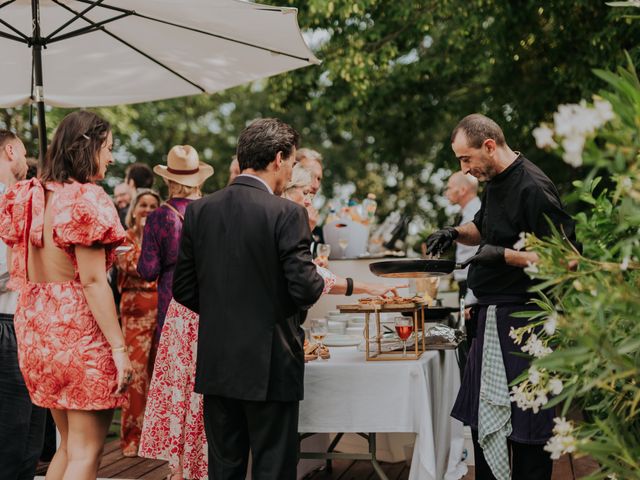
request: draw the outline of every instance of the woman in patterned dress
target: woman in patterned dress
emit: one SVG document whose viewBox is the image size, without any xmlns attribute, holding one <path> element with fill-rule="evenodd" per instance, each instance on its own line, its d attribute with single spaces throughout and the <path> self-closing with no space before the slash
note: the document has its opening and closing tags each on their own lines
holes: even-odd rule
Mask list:
<svg viewBox="0 0 640 480">
<path fill-rule="evenodd" d="M 106 273 L 113 261 L 115 249 L 125 238 L 114 204 L 103 189 L 93 183 L 104 178 L 106 169 L 113 160 L 111 153 L 113 142 L 109 124 L 95 114 L 85 111 L 76 111 L 66 116 L 57 128 L 40 178 L 20 182 L 6 192 L 0 203 L 0 236 L 11 248 L 11 283 L 19 293 L 15 322 L 20 368 L 33 403 L 51 410 L 62 441 L 48 469 L 47 479 L 96 479 L 100 457 L 114 408 L 122 405 L 126 399 L 124 393 L 131 378 L 132 371 Z"/>
<path fill-rule="evenodd" d="M 185 210 L 192 201 L 202 197 L 201 186 L 207 178 L 213 174 L 213 167 L 199 161 L 197 151 L 189 145 L 176 145 L 169 151 L 166 165 L 155 165 L 154 172 L 162 177 L 168 185 L 169 199 L 148 216 L 144 229 L 141 255 L 137 270 L 142 278 L 148 281 L 158 281 L 157 339 L 159 338 L 172 294 L 173 273 L 177 259 L 179 242 Z"/>
<path fill-rule="evenodd" d="M 120 312 L 123 331 L 134 373 L 128 392 L 129 402 L 122 407 L 120 441 L 123 455 L 130 457 L 137 456 L 152 365 L 150 361 L 151 347 L 155 333 L 157 309 L 157 288 L 155 282 L 149 282 L 141 278 L 136 270 L 141 250 L 143 228 L 148 214 L 156 209 L 160 203 L 160 197 L 155 191 L 148 189 L 138 189 L 126 216 L 127 229 L 123 252 L 116 256 L 116 264 L 118 268 L 118 287 L 121 292 Z"/>
<path fill-rule="evenodd" d="M 155 363 L 144 422 L 139 456 L 169 461 L 171 471 L 170 480 L 206 480 L 208 476 L 208 449 L 203 420 L 203 396 L 194 392 L 199 315 L 172 299 L 168 308 Z M 312 177 L 303 167 L 296 166 L 293 170 L 292 180 L 284 191 L 290 195 L 282 195 L 306 207 L 310 207 L 309 194 Z M 344 294 L 347 288 L 346 279 L 337 276 L 328 270 L 318 266 L 318 272 L 325 281 L 323 294 Z M 365 293 L 373 295 L 397 294 L 396 288 L 354 281 L 354 293 Z M 298 195 L 293 189 L 300 190 Z"/>
</svg>

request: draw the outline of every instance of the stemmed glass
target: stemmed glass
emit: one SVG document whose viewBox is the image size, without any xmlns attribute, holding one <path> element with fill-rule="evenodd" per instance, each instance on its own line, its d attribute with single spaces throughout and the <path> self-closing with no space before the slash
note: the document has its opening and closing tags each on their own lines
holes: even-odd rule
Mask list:
<svg viewBox="0 0 640 480">
<path fill-rule="evenodd" d="M 342 258 L 346 258 L 346 249 L 349 243 L 349 242 L 348 238 L 344 237 L 340 237 L 338 243 L 341 249 L 342 253 Z"/>
<path fill-rule="evenodd" d="M 323 261 L 324 261 L 325 266 L 328 262 L 328 261 L 331 251 L 331 247 L 329 244 L 321 243 L 317 245 L 317 254 L 319 259 Z"/>
<path fill-rule="evenodd" d="M 328 324 L 326 318 L 319 318 L 315 319 L 311 319 L 310 328 L 311 337 L 320 345 L 317 351 L 317 358 L 321 360 L 321 351 L 323 348 L 323 341 L 328 333 Z"/>
<path fill-rule="evenodd" d="M 413 322 L 413 318 L 400 316 L 394 318 L 395 329 L 398 336 L 403 343 L 403 357 L 406 357 L 406 343 L 413 331 L 414 326 Z"/>
</svg>

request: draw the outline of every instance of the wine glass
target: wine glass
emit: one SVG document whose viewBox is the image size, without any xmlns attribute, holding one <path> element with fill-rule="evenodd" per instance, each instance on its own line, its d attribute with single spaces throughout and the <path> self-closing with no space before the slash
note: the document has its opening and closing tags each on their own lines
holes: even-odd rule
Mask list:
<svg viewBox="0 0 640 480">
<path fill-rule="evenodd" d="M 317 252 L 318 258 L 319 258 L 325 262 L 323 263 L 327 265 L 331 250 L 331 246 L 329 244 L 321 243 L 317 245 Z"/>
<path fill-rule="evenodd" d="M 349 242 L 348 238 L 344 237 L 340 237 L 338 243 L 341 249 L 342 253 L 342 258 L 346 258 L 346 249 L 349 243 Z"/>
<path fill-rule="evenodd" d="M 310 330 L 311 336 L 319 345 L 317 352 L 317 358 L 321 360 L 321 351 L 323 347 L 323 341 L 328 333 L 328 324 L 326 318 L 318 318 L 316 319 L 311 319 L 310 324 Z"/>
<path fill-rule="evenodd" d="M 414 326 L 413 322 L 413 318 L 400 316 L 394 318 L 395 329 L 398 336 L 403 343 L 403 357 L 406 357 L 406 343 L 413 331 Z"/>
</svg>

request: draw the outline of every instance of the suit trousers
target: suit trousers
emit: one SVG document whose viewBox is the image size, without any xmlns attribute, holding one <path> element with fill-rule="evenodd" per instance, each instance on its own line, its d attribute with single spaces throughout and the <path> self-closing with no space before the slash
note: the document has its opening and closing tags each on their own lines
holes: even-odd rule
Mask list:
<svg viewBox="0 0 640 480">
<path fill-rule="evenodd" d="M 0 314 L 0 480 L 32 480 L 43 447 L 46 409 L 33 405 L 18 365 L 17 347 L 12 315 Z"/>
<path fill-rule="evenodd" d="M 544 451 L 544 445 L 532 445 L 519 443 L 508 440 L 508 444 L 511 457 L 511 469 L 512 473 L 511 478 L 515 480 L 551 480 L 553 463 L 548 452 Z M 496 480 L 483 454 L 483 451 L 478 442 L 478 435 L 477 431 L 472 429 L 472 437 L 474 449 L 475 467 L 475 480 Z"/>
<path fill-rule="evenodd" d="M 285 402 L 266 401 L 262 402 L 241 400 L 211 395 L 204 395 L 204 419 L 206 435 L 209 447 L 209 477 L 218 480 L 245 480 L 250 450 L 252 457 L 252 480 L 295 480 L 298 458 L 298 419 L 299 401 Z"/>
</svg>

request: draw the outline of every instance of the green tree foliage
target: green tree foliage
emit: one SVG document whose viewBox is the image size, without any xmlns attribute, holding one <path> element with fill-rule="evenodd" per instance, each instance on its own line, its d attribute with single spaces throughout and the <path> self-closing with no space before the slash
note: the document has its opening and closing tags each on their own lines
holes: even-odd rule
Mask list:
<svg viewBox="0 0 640 480">
<path fill-rule="evenodd" d="M 312 46 L 323 63 L 278 76 L 257 84 L 217 94 L 102 110 L 115 122 L 119 160 L 160 163 L 173 142 L 190 142 L 218 172 L 207 186 L 208 191 L 226 184 L 226 171 L 237 135 L 247 122 L 258 116 L 278 115 L 301 130 L 304 144 L 323 152 L 327 162 L 324 190 L 330 194 L 334 182 L 354 181 L 360 198 L 370 191 L 379 194 L 382 214 L 399 207 L 411 215 L 420 214 L 433 226 L 447 220 L 429 203 L 419 201 L 439 194 L 440 182 L 429 181 L 439 166 L 458 168 L 449 147 L 450 130 L 463 115 L 479 111 L 492 117 L 502 125 L 511 146 L 526 153 L 563 188 L 580 174 L 565 168 L 547 153 L 534 150 L 530 131 L 559 104 L 578 100 L 603 85 L 589 72 L 596 67 L 612 68 L 621 62 L 621 51 L 626 48 L 636 60 L 640 33 L 638 26 L 599 0 L 542 2 L 530 0 L 442 0 L 429 2 L 410 0 L 271 0 L 267 3 L 299 7 L 299 25 L 312 39 Z M 26 122 L 28 108 L 5 111 L 5 122 L 33 139 Z M 55 109 L 49 117 L 49 132 L 61 115 Z M 121 177 L 121 167 L 111 173 Z"/>
</svg>

